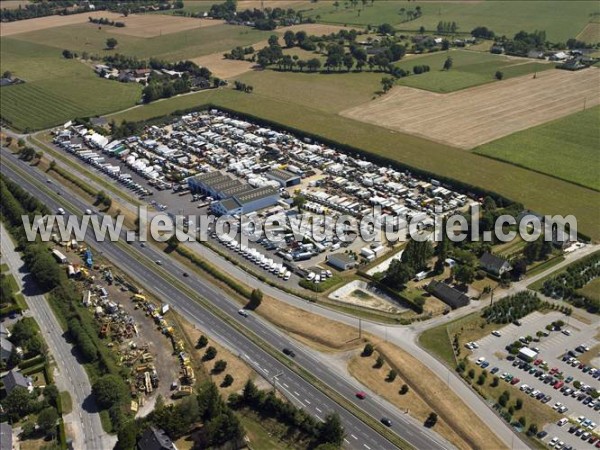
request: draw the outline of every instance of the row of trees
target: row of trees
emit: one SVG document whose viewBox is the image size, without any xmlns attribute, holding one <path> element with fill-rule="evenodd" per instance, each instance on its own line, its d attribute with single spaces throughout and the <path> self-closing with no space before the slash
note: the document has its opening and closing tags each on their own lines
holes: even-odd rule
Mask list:
<svg viewBox="0 0 600 450">
<path fill-rule="evenodd" d="M 538 310 L 545 304 L 535 293 L 527 291 L 523 291 L 514 295 L 506 297 L 485 308 L 482 312 L 482 316 L 489 323 L 505 324 L 519 319 L 529 314 L 534 311 Z"/>
<path fill-rule="evenodd" d="M 124 22 L 109 20 L 111 19 L 100 17 L 102 18 L 96 18 L 89 16 L 91 17 L 88 17 L 89 22 L 96 24 L 102 25 L 106 25 L 118 27 L 124 27 L 126 26 Z"/>
<path fill-rule="evenodd" d="M 600 312 L 600 301 L 597 296 L 586 295 L 580 290 L 600 276 L 600 254 L 596 253 L 568 266 L 566 270 L 558 275 L 545 281 L 541 289 L 542 293 L 553 298 L 565 300 L 578 307 L 585 307 L 591 312 L 596 313 Z"/>
<path fill-rule="evenodd" d="M 459 28 L 455 21 L 452 22 L 440 21 L 437 25 L 436 29 L 438 34 L 444 34 L 446 35 L 451 34 L 455 34 L 458 30 Z"/>
<path fill-rule="evenodd" d="M 247 93 L 251 93 L 253 90 L 253 86 L 252 86 L 236 80 L 234 84 L 234 89 L 239 91 Z"/>
<path fill-rule="evenodd" d="M 19 5 L 15 9 L 3 8 L 0 13 L 0 20 L 3 22 L 8 22 L 55 15 L 68 15 L 94 11 L 107 10 L 117 12 L 126 15 L 130 13 L 142 12 L 147 10 L 151 7 L 163 10 L 183 8 L 183 0 L 177 0 L 173 1 L 139 0 L 127 2 L 115 2 L 111 0 L 99 0 L 93 2 L 93 9 L 91 9 L 89 4 L 84 4 L 78 5 L 77 2 L 68 0 L 53 0 L 46 2 L 41 2 L 29 3 L 23 6 Z"/>
</svg>

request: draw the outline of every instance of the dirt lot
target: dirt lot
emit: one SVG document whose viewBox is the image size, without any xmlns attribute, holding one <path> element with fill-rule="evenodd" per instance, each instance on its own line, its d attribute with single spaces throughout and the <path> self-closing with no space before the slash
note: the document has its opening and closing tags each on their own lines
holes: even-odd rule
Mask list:
<svg viewBox="0 0 600 450">
<path fill-rule="evenodd" d="M 192 59 L 192 61 L 202 67 L 208 67 L 215 76 L 224 79 L 231 79 L 251 70 L 255 65 L 255 63 L 244 61 L 233 60 L 225 59 L 222 52 L 221 52 Z M 254 47 L 257 49 L 262 48 L 262 46 L 258 45 Z"/>
<path fill-rule="evenodd" d="M 5 9 L 16 9 L 20 7 L 18 6 L 24 7 L 31 3 L 27 0 L 4 0 L 0 2 L 0 8 Z"/>
<path fill-rule="evenodd" d="M 88 17 L 94 17 L 98 18 L 105 17 L 114 20 L 124 21 L 124 17 L 120 14 L 104 11 L 96 11 L 83 14 L 76 14 L 64 16 L 51 16 L 5 23 L 0 27 L 0 36 L 8 36 L 16 34 L 63 26 L 89 22 Z"/>
<path fill-rule="evenodd" d="M 223 398 L 226 399 L 230 393 L 238 392 L 242 389 L 248 379 L 255 379 L 257 374 L 245 363 L 226 349 L 215 342 L 210 338 L 208 346 L 214 346 L 217 350 L 217 356 L 215 360 L 201 363 L 208 374 L 216 361 L 221 359 L 227 361 L 227 367 L 225 371 L 217 375 L 210 375 L 213 382 L 218 386 Z M 199 338 L 203 333 L 184 319 L 180 319 L 180 324 L 192 343 L 197 342 Z M 234 379 L 233 384 L 227 388 L 219 387 L 227 373 L 231 374 Z M 206 349 L 197 349 L 193 348 L 191 352 L 193 358 L 200 361 Z"/>
<path fill-rule="evenodd" d="M 596 67 L 576 72 L 554 70 L 538 73 L 535 79 L 529 75 L 445 94 L 440 94 L 407 87 L 394 87 L 391 92 L 372 102 L 351 108 L 340 113 L 347 117 L 423 137 L 462 148 L 468 149 L 530 127 L 556 119 L 581 110 L 585 101 L 588 108 L 600 103 L 600 71 Z"/>
<path fill-rule="evenodd" d="M 224 21 L 218 20 L 200 19 L 174 16 L 168 15 L 146 14 L 144 15 L 130 15 L 127 17 L 122 17 L 118 19 L 127 25 L 123 28 L 111 27 L 105 28 L 112 33 L 137 37 L 148 38 L 175 33 L 192 29 L 203 28 L 224 24 Z"/>
<path fill-rule="evenodd" d="M 386 362 L 381 368 L 377 369 L 373 367 L 377 358 L 377 351 L 370 357 L 362 357 L 358 355 L 353 358 L 348 365 L 348 369 L 351 375 L 366 385 L 375 392 L 402 410 L 408 411 L 411 416 L 424 423 L 432 409 L 428 404 L 409 387 L 408 393 L 400 396 L 399 391 L 403 384 L 409 383 L 399 375 L 394 382 L 387 382 L 385 379 L 391 368 Z M 459 436 L 455 432 L 441 417 L 433 429 L 437 432 L 442 435 L 460 449 L 470 449 L 469 445 Z"/>
</svg>

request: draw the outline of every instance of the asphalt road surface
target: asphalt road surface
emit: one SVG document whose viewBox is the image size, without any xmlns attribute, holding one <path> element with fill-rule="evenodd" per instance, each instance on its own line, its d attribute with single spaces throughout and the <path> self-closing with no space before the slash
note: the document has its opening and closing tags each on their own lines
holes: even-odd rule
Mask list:
<svg viewBox="0 0 600 450">
<path fill-rule="evenodd" d="M 291 348 L 296 352 L 295 362 L 330 388 L 336 391 L 375 419 L 390 418 L 393 424 L 391 430 L 417 449 L 442 449 L 453 447 L 436 434 L 390 405 L 370 397 L 362 401 L 355 397 L 356 392 L 364 389 L 358 382 L 345 379 L 307 349 L 281 333 L 267 323 L 252 316 L 245 318 L 237 313 L 239 306 L 219 290 L 203 280 L 193 277 L 183 279 L 186 286 L 240 324 L 235 327 L 222 320 L 169 281 L 170 277 L 179 277 L 187 269 L 148 244 L 144 249 L 135 244 L 130 245 L 96 241 L 90 230 L 87 236 L 87 243 L 112 261 L 144 287 L 169 303 L 190 321 L 218 340 L 237 352 L 268 379 L 292 401 L 320 419 L 334 411 L 340 415 L 347 434 L 345 442 L 347 447 L 370 450 L 395 448 L 388 440 L 331 399 L 239 331 L 242 325 L 276 349 Z M 26 178 L 9 167 L 6 155 L 0 172 L 16 182 L 51 208 L 63 207 L 69 212 L 79 214 L 91 206 L 58 184 L 52 184 L 52 190 L 61 194 L 66 204 L 59 204 L 54 197 L 46 193 L 49 189 L 45 182 L 45 176 L 34 168 L 14 158 L 9 160 L 28 174 Z M 155 264 L 155 260 L 162 260 L 162 266 Z M 36 179 L 38 183 L 32 183 L 30 179 Z"/>
</svg>

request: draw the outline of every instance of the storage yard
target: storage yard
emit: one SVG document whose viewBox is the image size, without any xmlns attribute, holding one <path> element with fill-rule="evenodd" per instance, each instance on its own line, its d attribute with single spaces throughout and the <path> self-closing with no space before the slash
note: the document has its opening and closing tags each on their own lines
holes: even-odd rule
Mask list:
<svg viewBox="0 0 600 450">
<path fill-rule="evenodd" d="M 111 267 L 96 262 L 90 250 L 74 241 L 68 242 L 60 242 L 55 234 L 54 239 L 56 245 L 52 252 L 58 264 L 64 266 L 69 278 L 75 280 L 82 293 L 82 304 L 93 314 L 99 336 L 111 350 L 117 354 L 117 364 L 127 368 L 128 380 L 132 396 L 131 411 L 136 414 L 144 415 L 151 411 L 158 394 L 165 398 L 189 395 L 195 382 L 195 376 L 181 334 L 169 316 L 170 307 L 146 296 L 141 289 L 125 280 L 115 273 Z"/>
<path fill-rule="evenodd" d="M 409 173 L 379 166 L 369 161 L 356 158 L 324 145 L 234 118 L 217 110 L 185 115 L 164 126 L 148 126 L 141 135 L 113 141 L 80 125 L 67 124 L 55 132 L 54 143 L 132 190 L 157 210 L 172 217 L 176 214 L 210 214 L 259 219 L 277 218 L 275 232 L 281 237 L 280 242 L 271 242 L 267 239 L 249 243 L 231 242 L 211 229 L 209 237 L 223 245 L 222 250 L 237 259 L 245 258 L 275 277 L 287 282 L 293 275 L 316 284 L 329 279 L 336 273 L 370 262 L 388 252 L 390 248 L 384 240 L 367 243 L 360 239 L 347 243 L 337 236 L 327 236 L 322 239 L 313 236 L 305 221 L 300 222 L 295 200 L 302 198 L 302 214 L 315 219 L 324 215 L 333 219 L 346 215 L 359 220 L 379 207 L 382 215 L 375 220 L 404 238 L 407 220 L 418 221 L 420 230 L 433 226 L 436 215 L 465 209 L 473 200 L 446 187 L 436 180 L 421 180 Z M 191 225 L 184 219 L 183 228 Z"/>
</svg>

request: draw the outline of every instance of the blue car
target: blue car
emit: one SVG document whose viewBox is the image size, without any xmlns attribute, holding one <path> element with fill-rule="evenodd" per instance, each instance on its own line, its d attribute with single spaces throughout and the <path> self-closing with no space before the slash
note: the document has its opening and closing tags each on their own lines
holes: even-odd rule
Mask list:
<svg viewBox="0 0 600 450">
<path fill-rule="evenodd" d="M 481 368 L 485 369 L 486 368 L 489 366 L 489 362 L 486 361 L 481 364 Z"/>
<path fill-rule="evenodd" d="M 499 368 L 497 367 L 493 367 L 490 372 L 492 373 L 490 374 L 494 374 L 498 372 L 499 370 Z"/>
</svg>

